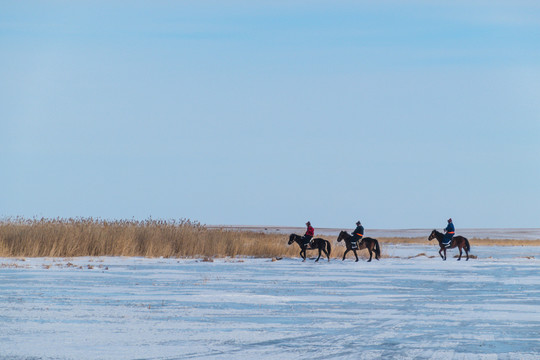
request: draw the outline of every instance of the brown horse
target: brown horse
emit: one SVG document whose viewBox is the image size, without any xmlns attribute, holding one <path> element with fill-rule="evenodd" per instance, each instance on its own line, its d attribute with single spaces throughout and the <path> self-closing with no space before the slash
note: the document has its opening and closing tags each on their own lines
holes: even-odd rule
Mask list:
<svg viewBox="0 0 540 360">
<path fill-rule="evenodd" d="M 310 243 L 304 244 L 303 237 L 296 234 L 291 234 L 289 238 L 288 245 L 291 245 L 294 241 L 298 244 L 301 249 L 300 254 L 304 262 L 306 259 L 306 250 L 314 250 L 318 249 L 319 254 L 316 260 L 316 262 L 320 260 L 321 255 L 321 251 L 325 253 L 329 262 L 330 260 L 331 246 L 329 241 L 321 238 L 316 238 L 312 239 Z"/>
<path fill-rule="evenodd" d="M 340 242 L 344 239 L 346 246 L 346 250 L 343 256 L 343 260 L 345 260 L 346 255 L 349 251 L 353 251 L 356 258 L 356 262 L 358 261 L 357 250 L 368 249 L 370 256 L 368 262 L 372 261 L 372 255 L 375 251 L 375 257 L 378 261 L 381 253 L 379 244 L 378 240 L 368 237 L 364 237 L 359 244 L 358 249 L 354 249 L 352 246 L 352 238 L 354 237 L 345 231 L 341 231 L 336 241 Z"/>
<path fill-rule="evenodd" d="M 464 249 L 466 253 L 467 259 L 465 260 L 469 260 L 469 256 L 470 246 L 469 241 L 465 237 L 461 236 L 454 236 L 451 241 L 449 248 L 453 248 L 458 247 L 459 249 L 459 256 L 458 261 L 461 260 L 462 254 L 462 249 Z M 439 253 L 442 259 L 446 260 L 446 247 L 443 242 L 444 238 L 444 234 L 434 229 L 428 238 L 429 242 L 435 238 L 438 240 L 440 248 Z M 442 253 L 442 252 L 444 252 L 444 257 Z"/>
</svg>

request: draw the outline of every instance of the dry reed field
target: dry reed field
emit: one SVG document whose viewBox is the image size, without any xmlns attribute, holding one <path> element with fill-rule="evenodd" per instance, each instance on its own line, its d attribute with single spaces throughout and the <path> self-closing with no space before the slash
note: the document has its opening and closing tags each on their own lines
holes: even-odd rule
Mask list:
<svg viewBox="0 0 540 360">
<path fill-rule="evenodd" d="M 182 257 L 202 257 L 253 256 L 258 257 L 295 256 L 293 249 L 288 247 L 285 235 L 271 235 L 234 231 L 210 230 L 198 223 L 183 219 L 166 221 L 162 220 L 121 220 L 111 221 L 88 218 L 84 219 L 25 219 L 18 218 L 5 220 L 0 223 L 0 257 L 56 257 L 101 256 Z"/>
<path fill-rule="evenodd" d="M 0 257 L 67 257 L 90 256 L 125 256 L 194 258 L 201 257 L 236 257 L 240 256 L 261 257 L 299 257 L 299 247 L 295 244 L 287 245 L 288 236 L 284 234 L 265 234 L 261 232 L 214 229 L 210 229 L 198 223 L 186 219 L 176 220 L 104 220 L 88 218 L 64 219 L 37 219 L 11 218 L 0 221 Z M 540 245 L 540 241 L 472 239 L 471 245 Z M 382 248 L 382 254 L 385 258 L 384 243 L 400 243 L 429 244 L 425 238 L 379 238 Z M 335 237 L 325 236 L 332 244 L 332 258 L 342 258 L 344 246 L 337 243 Z M 368 255 L 366 250 L 361 250 L 358 255 L 365 259 Z M 308 257 L 317 256 L 317 251 L 308 251 Z"/>
<path fill-rule="evenodd" d="M 186 219 L 176 220 L 116 220 L 112 221 L 87 218 L 65 219 L 37 219 L 12 218 L 0 221 L 0 257 L 67 257 L 90 256 L 125 256 L 194 258 L 201 257 L 236 257 L 240 256 L 261 257 L 299 257 L 299 247 L 295 244 L 287 245 L 289 235 L 279 234 L 265 234 L 261 232 L 215 229 L 210 229 L 198 223 Z M 344 250 L 343 246 L 336 246 L 335 238 L 329 237 L 333 244 L 332 257 L 342 257 Z M 315 256 L 318 251 L 308 251 L 308 256 Z M 366 257 L 368 251 L 360 251 L 359 256 Z"/>
</svg>

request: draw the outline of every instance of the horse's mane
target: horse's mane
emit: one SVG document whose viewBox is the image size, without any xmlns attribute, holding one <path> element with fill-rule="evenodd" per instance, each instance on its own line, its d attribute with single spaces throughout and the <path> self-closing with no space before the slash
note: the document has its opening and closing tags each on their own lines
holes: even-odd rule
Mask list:
<svg viewBox="0 0 540 360">
<path fill-rule="evenodd" d="M 342 232 L 341 230 L 338 236 L 338 241 L 340 241 L 340 239 L 346 240 L 344 239 L 350 239 L 351 235 L 346 231 L 342 230 Z"/>
</svg>

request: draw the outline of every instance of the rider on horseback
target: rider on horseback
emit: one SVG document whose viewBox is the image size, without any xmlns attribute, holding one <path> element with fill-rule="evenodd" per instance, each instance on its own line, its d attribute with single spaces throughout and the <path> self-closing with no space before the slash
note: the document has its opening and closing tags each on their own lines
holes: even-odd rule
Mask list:
<svg viewBox="0 0 540 360">
<path fill-rule="evenodd" d="M 357 226 L 355 230 L 353 231 L 351 241 L 351 245 L 354 247 L 352 248 L 357 248 L 358 246 L 358 241 L 362 239 L 364 232 L 364 227 L 362 226 L 360 221 L 357 221 L 356 224 Z"/>
<path fill-rule="evenodd" d="M 314 234 L 314 229 L 311 225 L 310 221 L 309 220 L 306 224 L 307 228 L 306 232 L 302 238 L 304 247 L 308 247 L 309 245 L 311 248 L 311 239 L 313 238 Z"/>
<path fill-rule="evenodd" d="M 450 246 L 452 239 L 455 233 L 455 228 L 452 222 L 452 219 L 450 218 L 446 221 L 448 221 L 448 225 L 447 226 L 444 230 L 445 233 L 443 243 L 445 247 L 446 247 Z"/>
</svg>

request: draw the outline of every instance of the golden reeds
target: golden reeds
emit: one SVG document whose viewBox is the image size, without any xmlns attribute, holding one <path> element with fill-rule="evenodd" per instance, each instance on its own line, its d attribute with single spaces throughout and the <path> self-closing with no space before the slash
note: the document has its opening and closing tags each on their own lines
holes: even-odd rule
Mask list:
<svg viewBox="0 0 540 360">
<path fill-rule="evenodd" d="M 88 218 L 66 219 L 28 219 L 17 218 L 0 221 L 0 257 L 58 257 L 103 256 L 184 257 L 223 257 L 248 256 L 261 257 L 294 256 L 298 253 L 293 246 L 287 246 L 287 236 L 282 234 L 266 234 L 254 232 L 230 231 L 216 229 L 210 230 L 196 222 L 184 219 L 167 221 L 150 219 L 142 221 L 130 220 L 111 221 Z"/>
</svg>

